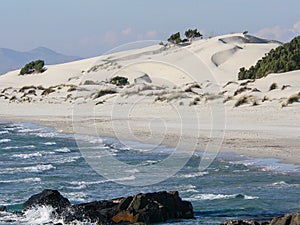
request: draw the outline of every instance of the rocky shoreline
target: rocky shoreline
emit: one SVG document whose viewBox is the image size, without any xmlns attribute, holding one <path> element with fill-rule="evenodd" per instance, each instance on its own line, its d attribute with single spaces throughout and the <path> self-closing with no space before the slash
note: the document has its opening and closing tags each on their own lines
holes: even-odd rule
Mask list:
<svg viewBox="0 0 300 225">
<path fill-rule="evenodd" d="M 54 208 L 53 217 L 56 218 L 62 219 L 64 223 L 68 224 L 74 221 L 95 223 L 99 225 L 110 225 L 119 224 L 123 225 L 128 224 L 149 224 L 163 222 L 173 219 L 193 219 L 194 217 L 193 208 L 191 203 L 181 199 L 178 192 L 161 192 L 142 194 L 109 200 L 90 202 L 81 204 L 71 205 L 68 199 L 63 197 L 57 190 L 45 190 L 42 192 L 32 196 L 24 203 L 23 210 L 25 211 L 35 207 L 46 206 L 50 206 Z"/>
<path fill-rule="evenodd" d="M 193 205 L 187 201 L 183 201 L 180 197 L 178 191 L 168 192 L 164 191 L 160 192 L 142 194 L 142 193 L 136 195 L 108 200 L 89 202 L 90 203 L 76 204 L 72 205 L 68 199 L 64 197 L 56 190 L 47 189 L 39 193 L 32 196 L 23 204 L 23 212 L 15 212 L 20 215 L 25 214 L 27 210 L 45 206 L 53 208 L 52 216 L 54 221 L 58 219 L 65 224 L 76 224 L 76 222 L 87 222 L 99 225 L 127 225 L 131 224 L 140 225 L 144 225 L 165 222 L 171 220 L 190 219 L 194 219 Z M 219 225 L 300 225 L 300 214 L 291 214 L 273 218 L 271 221 L 260 222 L 252 220 L 233 220 L 225 221 Z M 62 223 L 49 223 L 49 225 L 62 225 Z M 0 211 L 6 211 L 6 207 L 0 207 Z"/>
</svg>

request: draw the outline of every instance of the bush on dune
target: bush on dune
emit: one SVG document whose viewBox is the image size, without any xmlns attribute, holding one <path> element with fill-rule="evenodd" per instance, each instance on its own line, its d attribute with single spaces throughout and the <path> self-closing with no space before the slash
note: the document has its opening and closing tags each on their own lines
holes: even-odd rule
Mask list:
<svg viewBox="0 0 300 225">
<path fill-rule="evenodd" d="M 33 61 L 25 65 L 20 71 L 20 75 L 30 74 L 35 73 L 41 73 L 45 71 L 44 64 L 45 66 L 45 64 L 43 60 L 35 60 L 37 61 Z"/>
<path fill-rule="evenodd" d="M 257 62 L 256 65 L 250 67 L 248 70 L 243 67 L 240 70 L 237 78 L 241 80 L 246 79 L 256 79 L 264 77 L 271 73 L 282 73 L 300 69 L 300 35 L 290 42 L 271 50 L 268 54 Z"/>
<path fill-rule="evenodd" d="M 128 84 L 129 84 L 128 79 L 128 78 L 120 76 L 116 76 L 116 77 L 111 78 L 109 83 L 113 84 L 117 86 L 124 86 Z"/>
</svg>

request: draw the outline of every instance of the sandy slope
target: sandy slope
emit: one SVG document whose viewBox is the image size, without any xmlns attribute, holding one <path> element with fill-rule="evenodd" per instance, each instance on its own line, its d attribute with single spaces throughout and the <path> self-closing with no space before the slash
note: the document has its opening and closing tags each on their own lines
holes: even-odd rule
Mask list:
<svg viewBox="0 0 300 225">
<path fill-rule="evenodd" d="M 149 143 L 164 144 L 181 149 L 195 149 L 212 153 L 220 151 L 230 151 L 257 157 L 273 157 L 283 159 L 287 162 L 300 164 L 300 129 L 299 102 L 288 104 L 291 96 L 295 99 L 300 91 L 300 70 L 284 74 L 273 74 L 254 82 L 237 81 L 237 74 L 240 67 L 249 67 L 271 49 L 277 47 L 278 43 L 272 42 L 241 34 L 230 34 L 206 40 L 199 40 L 185 47 L 156 45 L 141 49 L 121 52 L 76 62 L 46 67 L 47 71 L 42 74 L 18 76 L 18 71 L 14 71 L 0 77 L 0 96 L 1 120 L 11 120 L 32 121 L 55 127 L 66 132 L 86 133 L 114 137 L 124 140 L 134 140 Z M 123 76 L 128 77 L 130 84 L 123 87 L 114 86 L 107 81 L 113 76 Z M 274 88 L 270 90 L 272 83 Z"/>
</svg>

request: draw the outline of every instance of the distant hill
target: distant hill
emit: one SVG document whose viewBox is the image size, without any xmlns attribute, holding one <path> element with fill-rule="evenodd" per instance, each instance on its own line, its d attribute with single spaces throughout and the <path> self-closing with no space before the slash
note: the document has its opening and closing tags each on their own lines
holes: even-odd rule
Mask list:
<svg viewBox="0 0 300 225">
<path fill-rule="evenodd" d="M 240 71 L 238 77 L 240 80 L 245 79 L 256 79 L 264 77 L 271 73 L 282 73 L 296 70 L 300 70 L 300 36 L 296 37 L 288 43 L 280 46 L 275 49 L 273 49 L 268 53 L 253 66 L 251 66 L 248 70 L 244 67 L 240 68 Z"/>
<path fill-rule="evenodd" d="M 39 47 L 32 50 L 25 52 L 16 51 L 11 49 L 1 48 L 0 49 L 0 75 L 10 71 L 22 68 L 25 64 L 31 61 L 40 59 L 44 60 L 47 65 L 64 63 L 81 59 L 80 57 L 64 55 L 56 52 L 50 49 L 43 47 Z"/>
</svg>

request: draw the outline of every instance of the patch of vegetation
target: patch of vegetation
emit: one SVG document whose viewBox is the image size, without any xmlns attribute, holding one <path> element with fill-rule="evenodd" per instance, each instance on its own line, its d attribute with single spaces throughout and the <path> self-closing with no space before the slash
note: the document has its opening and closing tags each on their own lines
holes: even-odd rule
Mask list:
<svg viewBox="0 0 300 225">
<path fill-rule="evenodd" d="M 271 50 L 268 54 L 257 62 L 256 65 L 250 67 L 248 70 L 244 67 L 240 68 L 239 74 L 238 75 L 238 79 L 242 80 L 245 79 L 256 79 L 264 77 L 271 73 L 282 73 L 300 69 L 300 35 L 290 42 Z"/>
<path fill-rule="evenodd" d="M 185 31 L 185 35 L 186 37 L 185 39 L 181 39 L 181 35 L 180 32 L 175 33 L 170 36 L 167 40 L 170 43 L 174 44 L 178 44 L 187 42 L 191 42 L 196 38 L 201 38 L 204 36 L 196 29 L 189 29 Z"/>
<path fill-rule="evenodd" d="M 68 92 L 72 92 L 77 90 L 77 88 L 74 84 L 74 86 L 70 86 L 68 90 L 66 91 Z"/>
<path fill-rule="evenodd" d="M 269 91 L 277 89 L 278 87 L 277 83 L 272 83 L 269 89 Z"/>
<path fill-rule="evenodd" d="M 226 97 L 223 101 L 223 103 L 225 103 L 234 99 L 233 96 L 230 96 Z"/>
<path fill-rule="evenodd" d="M 174 44 L 178 44 L 182 42 L 180 34 L 180 32 L 176 32 L 178 33 L 173 34 L 169 37 L 167 41 Z"/>
<path fill-rule="evenodd" d="M 249 97 L 245 96 L 243 96 L 239 98 L 237 102 L 236 102 L 234 106 L 237 107 L 238 107 L 249 102 Z"/>
<path fill-rule="evenodd" d="M 191 42 L 196 38 L 202 38 L 203 35 L 196 29 L 192 30 L 194 29 L 187 29 L 189 30 L 185 31 L 185 35 L 187 39 Z"/>
<path fill-rule="evenodd" d="M 24 92 L 29 89 L 36 89 L 36 87 L 32 85 L 30 86 L 24 86 L 18 90 L 20 91 L 18 92 Z"/>
<path fill-rule="evenodd" d="M 296 103 L 294 102 L 299 102 L 300 98 L 300 91 L 298 94 L 294 95 L 293 95 L 290 97 L 289 98 L 287 102 L 289 104 Z"/>
<path fill-rule="evenodd" d="M 195 89 L 201 89 L 201 86 L 197 83 L 193 83 L 189 85 L 185 88 L 185 90 L 183 91 L 187 92 L 196 93 L 192 90 Z"/>
<path fill-rule="evenodd" d="M 49 94 L 54 92 L 56 91 L 52 88 L 54 87 L 48 87 L 50 88 L 46 88 L 41 94 L 43 96 L 49 95 Z"/>
<path fill-rule="evenodd" d="M 128 84 L 129 84 L 128 79 L 128 78 L 120 76 L 116 76 L 116 77 L 111 78 L 109 82 L 109 83 L 113 84 L 117 86 L 124 86 Z"/>
<path fill-rule="evenodd" d="M 16 101 L 17 99 L 17 97 L 16 96 L 12 96 L 10 99 L 10 101 Z"/>
<path fill-rule="evenodd" d="M 97 85 L 99 84 L 92 80 L 87 80 L 85 81 L 84 81 L 83 85 Z"/>
<path fill-rule="evenodd" d="M 291 87 L 291 85 L 283 85 L 281 89 L 281 90 L 285 90 L 287 88 Z"/>
<path fill-rule="evenodd" d="M 246 87 L 242 87 L 240 88 L 234 92 L 234 96 L 238 95 L 246 91 L 251 90 L 251 88 Z"/>
<path fill-rule="evenodd" d="M 118 92 L 112 89 L 103 89 L 101 90 L 97 93 L 96 94 L 93 99 L 95 100 L 96 99 L 108 94 L 114 94 Z"/>
<path fill-rule="evenodd" d="M 37 61 L 33 61 L 25 65 L 20 71 L 20 75 L 30 74 L 35 73 L 41 73 L 45 71 L 44 65 L 44 61 L 42 60 L 35 60 Z"/>
</svg>

